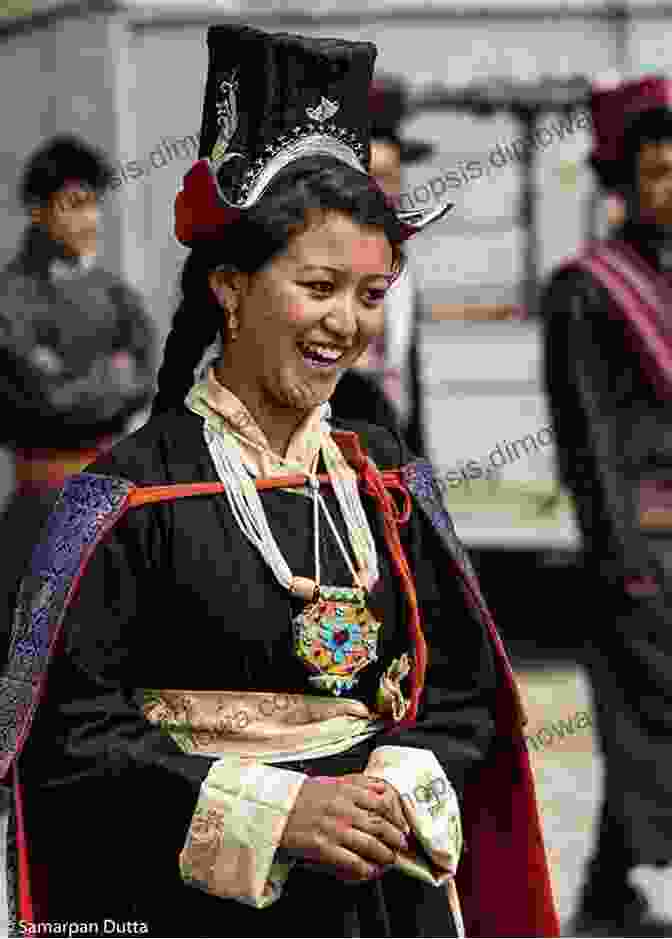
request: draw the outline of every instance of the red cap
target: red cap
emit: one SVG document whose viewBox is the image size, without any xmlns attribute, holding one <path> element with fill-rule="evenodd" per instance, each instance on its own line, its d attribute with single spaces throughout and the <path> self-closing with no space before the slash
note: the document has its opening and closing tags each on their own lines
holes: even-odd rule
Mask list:
<svg viewBox="0 0 672 939">
<path fill-rule="evenodd" d="M 622 160 L 625 129 L 636 114 L 660 107 L 672 108 L 672 81 L 664 76 L 648 76 L 643 78 L 620 83 L 614 87 L 595 85 L 591 94 L 591 110 L 593 122 L 593 159 L 605 163 L 614 163 Z"/>
<path fill-rule="evenodd" d="M 403 94 L 401 82 L 395 82 L 389 79 L 374 78 L 369 87 L 369 109 L 370 113 L 376 115 L 389 109 L 391 99 L 395 98 L 395 104 L 398 100 L 398 116 L 400 120 L 403 113 Z"/>
</svg>

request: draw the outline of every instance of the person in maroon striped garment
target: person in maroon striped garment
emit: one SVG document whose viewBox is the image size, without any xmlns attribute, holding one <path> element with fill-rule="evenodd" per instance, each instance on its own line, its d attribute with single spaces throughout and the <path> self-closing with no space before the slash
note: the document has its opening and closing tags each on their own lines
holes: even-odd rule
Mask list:
<svg viewBox="0 0 672 939">
<path fill-rule="evenodd" d="M 545 379 L 556 437 L 561 478 L 573 495 L 583 540 L 583 573 L 599 617 L 587 624 L 586 666 L 592 681 L 596 718 L 606 768 L 603 805 L 596 847 L 588 866 L 579 908 L 567 935 L 671 935 L 670 926 L 655 920 L 645 894 L 630 882 L 630 872 L 637 865 L 667 866 L 672 859 L 672 784 L 667 768 L 672 727 L 672 607 L 670 603 L 672 552 L 672 411 L 672 333 L 672 82 L 660 75 L 593 89 L 591 102 L 595 137 L 591 164 L 604 191 L 619 197 L 625 213 L 607 239 L 591 244 L 552 274 L 541 303 L 545 330 Z"/>
</svg>

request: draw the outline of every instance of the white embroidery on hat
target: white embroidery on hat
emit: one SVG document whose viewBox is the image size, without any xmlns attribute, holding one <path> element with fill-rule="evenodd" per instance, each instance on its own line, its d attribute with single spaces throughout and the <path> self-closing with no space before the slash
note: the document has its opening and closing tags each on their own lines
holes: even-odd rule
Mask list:
<svg viewBox="0 0 672 939">
<path fill-rule="evenodd" d="M 306 113 L 310 119 L 322 123 L 331 118 L 340 108 L 339 102 L 333 102 L 323 96 L 319 104 L 314 108 L 306 107 Z"/>
<path fill-rule="evenodd" d="M 238 77 L 238 70 L 234 70 L 230 76 L 224 78 L 219 82 L 216 106 L 217 116 L 217 122 L 219 129 L 217 140 L 211 153 L 211 159 L 215 165 L 222 162 L 231 141 L 238 127 L 238 108 L 237 95 L 239 86 Z"/>
</svg>

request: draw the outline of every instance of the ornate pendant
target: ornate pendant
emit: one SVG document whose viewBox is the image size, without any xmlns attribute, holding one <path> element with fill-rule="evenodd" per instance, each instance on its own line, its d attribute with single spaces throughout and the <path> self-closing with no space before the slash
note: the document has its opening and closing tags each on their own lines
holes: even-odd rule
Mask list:
<svg viewBox="0 0 672 939">
<path fill-rule="evenodd" d="M 378 632 L 382 624 L 376 620 L 366 606 L 366 590 L 361 587 L 338 587 L 320 586 L 316 600 L 307 604 L 303 611 L 293 619 L 295 653 L 313 674 L 308 681 L 317 688 L 339 696 L 344 691 L 349 691 L 356 685 L 358 672 L 377 659 Z"/>
</svg>

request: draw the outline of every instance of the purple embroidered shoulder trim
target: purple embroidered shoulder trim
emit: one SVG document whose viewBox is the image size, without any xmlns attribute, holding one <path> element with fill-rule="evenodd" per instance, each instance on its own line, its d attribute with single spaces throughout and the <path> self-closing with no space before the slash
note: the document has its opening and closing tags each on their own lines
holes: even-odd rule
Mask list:
<svg viewBox="0 0 672 939">
<path fill-rule="evenodd" d="M 401 468 L 402 478 L 420 508 L 428 517 L 453 561 L 460 578 L 460 584 L 465 600 L 487 629 L 496 652 L 496 661 L 503 680 L 513 696 L 517 724 L 509 731 L 519 738 L 526 720 L 513 673 L 504 647 L 491 614 L 481 592 L 480 585 L 467 553 L 456 534 L 452 520 L 444 505 L 441 490 L 431 465 L 425 461 L 417 461 Z"/>
<path fill-rule="evenodd" d="M 451 519 L 444 507 L 439 487 L 432 467 L 429 462 L 420 460 L 400 468 L 404 482 L 411 492 L 427 511 L 435 527 L 442 529 L 447 529 L 454 535 L 454 527 Z"/>
<path fill-rule="evenodd" d="M 92 551 L 103 536 L 126 511 L 128 494 L 135 486 L 125 480 L 82 472 L 70 478 L 66 483 L 44 529 L 41 540 L 34 550 L 28 571 L 21 585 L 14 621 L 8 664 L 0 680 L 0 778 L 5 776 L 13 760 L 19 753 L 28 733 L 44 684 L 47 669 L 73 588 Z"/>
<path fill-rule="evenodd" d="M 441 490 L 432 466 L 428 461 L 419 460 L 400 468 L 402 477 L 407 487 L 429 519 L 439 535 L 443 543 L 460 567 L 465 578 L 472 590 L 477 596 L 481 604 L 485 607 L 477 577 L 467 553 L 456 533 L 453 521 L 445 507 Z"/>
</svg>

